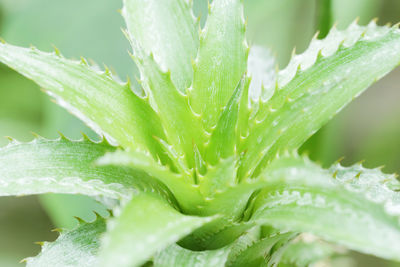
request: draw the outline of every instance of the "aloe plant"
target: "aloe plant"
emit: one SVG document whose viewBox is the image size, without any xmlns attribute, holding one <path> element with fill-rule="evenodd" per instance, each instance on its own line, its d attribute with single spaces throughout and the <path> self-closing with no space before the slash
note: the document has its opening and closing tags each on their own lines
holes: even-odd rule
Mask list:
<svg viewBox="0 0 400 267">
<path fill-rule="evenodd" d="M 44 242 L 39 256 L 26 259 L 28 266 L 141 266 L 147 264 L 155 266 L 306 266 L 344 252 L 335 245 L 400 262 L 400 185 L 395 176 L 382 173 L 380 169 L 366 169 L 360 163 L 346 168 L 338 163 L 326 170 L 296 151 L 316 131 L 371 84 L 400 64 L 400 31 L 397 27 L 379 26 L 373 21 L 366 26 L 360 26 L 355 22 L 342 32 L 332 28 L 325 39 L 314 38 L 304 54 L 294 55 L 286 68 L 276 72 L 271 54 L 262 47 L 248 47 L 245 36 L 246 27 L 242 0 L 213 0 L 205 26 L 200 28 L 199 21 L 192 13 L 192 2 L 183 0 L 125 0 L 122 13 L 127 25 L 126 35 L 132 46 L 132 57 L 141 73 L 138 87 L 128 81 L 123 82 L 107 68 L 103 71 L 85 60 L 75 61 L 64 58 L 57 49 L 50 54 L 33 48 L 21 48 L 5 43 L 0 44 L 0 61 L 39 84 L 56 102 L 81 119 L 103 138 L 97 142 L 84 136 L 82 140 L 70 140 L 63 136 L 54 141 L 38 136 L 30 143 L 21 143 L 11 138 L 9 145 L 0 149 L 0 196 L 56 193 L 91 195 L 111 210 L 109 218 L 98 216 L 94 222 L 82 222 L 74 230 L 60 230 L 60 237 L 53 243 Z M 301 241 L 311 235 L 311 243 Z M 320 240 L 325 240 L 334 245 L 328 245 Z"/>
</svg>

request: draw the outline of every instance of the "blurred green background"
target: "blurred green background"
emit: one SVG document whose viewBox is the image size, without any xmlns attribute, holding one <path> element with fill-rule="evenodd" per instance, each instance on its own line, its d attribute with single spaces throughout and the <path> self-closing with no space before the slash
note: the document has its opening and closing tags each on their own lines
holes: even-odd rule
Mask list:
<svg viewBox="0 0 400 267">
<path fill-rule="evenodd" d="M 57 46 L 66 57 L 75 58 L 82 56 L 92 59 L 100 65 L 105 64 L 111 67 L 123 78 L 127 76 L 136 77 L 138 72 L 128 55 L 129 46 L 120 29 L 124 27 L 123 20 L 117 11 L 122 5 L 121 0 L 0 0 L 0 36 L 10 43 L 23 46 L 33 45 L 43 50 L 50 51 L 53 45 Z M 301 149 L 308 152 L 313 159 L 327 166 L 340 157 L 345 156 L 344 163 L 350 164 L 360 159 L 365 159 L 365 165 L 371 167 L 386 164 L 385 172 L 400 172 L 400 104 L 400 68 L 376 84 L 344 110 L 332 121 L 311 138 Z M 245 10 L 248 21 L 248 43 L 267 46 L 276 55 L 279 66 L 284 67 L 290 58 L 291 52 L 294 46 L 298 53 L 303 51 L 316 31 L 320 29 L 320 37 L 324 36 L 335 22 L 339 28 L 344 28 L 356 18 L 360 17 L 360 23 L 365 24 L 375 17 L 379 17 L 379 24 L 394 23 L 400 22 L 400 0 L 245 0 Z M 102 213 L 106 212 L 102 206 L 90 199 L 83 196 L 49 195 L 44 197 L 0 198 L 0 266 L 18 266 L 18 261 L 28 256 L 34 255 L 41 249 L 33 242 L 54 239 L 56 235 L 49 230 L 56 227 L 72 227 L 76 224 L 72 216 L 78 216 L 90 221 L 94 216 L 92 210 Z M 31 82 L 4 66 L 0 64 L 0 136 L 12 136 L 25 142 L 32 139 L 31 130 L 48 138 L 57 138 L 57 130 L 70 138 L 79 139 L 81 131 L 96 139 L 94 133 L 65 111 L 58 107 Z M 367 256 L 356 254 L 355 266 L 398 266 Z M 207 13 L 207 0 L 194 0 L 195 14 L 201 14 L 203 23 Z M 0 146 L 7 145 L 7 139 L 1 138 Z"/>
</svg>

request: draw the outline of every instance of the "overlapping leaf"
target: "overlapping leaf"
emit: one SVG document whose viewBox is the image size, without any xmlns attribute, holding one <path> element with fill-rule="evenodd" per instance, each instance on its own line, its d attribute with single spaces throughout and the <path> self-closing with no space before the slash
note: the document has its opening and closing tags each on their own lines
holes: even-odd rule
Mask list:
<svg viewBox="0 0 400 267">
<path fill-rule="evenodd" d="M 162 1 L 154 0 L 147 1 L 137 0 L 124 0 L 124 6 L 122 13 L 125 19 L 129 32 L 130 38 L 134 38 L 145 51 L 148 54 L 152 53 L 163 70 L 170 70 L 172 80 L 177 89 L 184 94 L 189 87 L 193 78 L 193 71 L 191 61 L 196 55 L 199 43 L 198 29 L 198 25 L 193 16 L 190 4 L 185 0 L 166 0 Z"/>
<path fill-rule="evenodd" d="M 73 267 L 77 266 L 84 267 L 88 267 L 97 266 L 98 262 L 97 254 L 100 246 L 100 235 L 106 231 L 106 225 L 105 220 L 97 215 L 96 221 L 89 223 L 80 221 L 79 226 L 72 230 L 60 230 L 60 235 L 57 240 L 51 243 L 43 241 L 41 253 L 35 257 L 27 258 L 26 261 L 28 267 L 57 266 Z"/>
<path fill-rule="evenodd" d="M 368 27 L 363 27 L 353 24 L 344 32 L 333 29 L 325 40 L 313 40 L 305 53 L 301 55 L 296 55 L 285 69 L 279 72 L 277 89 L 273 97 L 263 104 L 254 120 L 254 125 L 250 130 L 250 134 L 239 150 L 245 153 L 240 171 L 240 177 L 256 174 L 270 161 L 279 150 L 288 149 L 296 149 L 310 136 L 348 103 L 357 96 L 375 81 L 381 78 L 400 63 L 400 32 L 398 28 L 380 27 L 373 22 Z"/>
<path fill-rule="evenodd" d="M 2 43 L 0 47 L 0 61 L 37 83 L 62 106 L 85 122 L 98 133 L 116 142 L 124 147 L 148 149 L 154 156 L 158 156 L 165 160 L 165 156 L 160 145 L 153 137 L 165 138 L 158 117 L 145 100 L 142 99 L 133 93 L 129 83 L 121 84 L 115 81 L 112 76 L 107 73 L 100 73 L 86 65 L 85 60 L 81 62 L 68 60 L 55 53 L 45 53 L 33 48 L 31 49 L 22 48 Z"/>
<path fill-rule="evenodd" d="M 13 140 L 8 146 L 0 149 L 0 196 L 16 196 L 49 193 L 80 194 L 91 196 L 102 196 L 114 199 L 126 199 L 139 190 L 148 192 L 156 191 L 165 196 L 169 195 L 168 190 L 161 184 L 143 172 L 129 170 L 125 168 L 111 167 L 94 167 L 94 161 L 105 153 L 116 149 L 105 141 L 96 143 L 88 139 L 77 141 L 71 141 L 63 137 L 57 140 L 47 140 L 40 137 L 29 143 L 21 143 Z"/>
<path fill-rule="evenodd" d="M 243 16 L 243 4 L 241 0 L 215 0 L 211 4 L 207 21 L 205 27 L 200 36 L 200 43 L 199 52 L 194 63 L 194 77 L 192 86 L 189 93 L 190 97 L 190 103 L 196 113 L 200 114 L 206 131 L 211 132 L 213 127 L 216 125 L 223 108 L 227 105 L 228 101 L 245 71 L 248 52 L 248 48 L 245 39 L 245 24 Z"/>
<path fill-rule="evenodd" d="M 285 157 L 275 160 L 261 176 L 267 176 L 269 183 L 256 199 L 254 206 L 255 211 L 250 221 L 257 221 L 270 224 L 278 229 L 312 233 L 333 242 L 344 245 L 349 248 L 381 257 L 394 260 L 400 260 L 398 252 L 400 248 L 400 223 L 398 214 L 395 208 L 397 204 L 398 193 L 379 182 L 387 177 L 374 171 L 366 171 L 363 177 L 348 171 L 340 169 L 334 172 L 322 169 L 305 158 L 296 157 Z M 389 199 L 382 191 L 392 194 Z"/>
<path fill-rule="evenodd" d="M 107 154 L 97 160 L 97 164 L 103 166 L 111 165 L 118 166 L 125 166 L 134 170 L 145 173 L 165 184 L 171 191 L 179 203 L 181 208 L 187 212 L 193 212 L 198 204 L 203 202 L 203 197 L 197 187 L 192 182 L 192 177 L 188 177 L 183 174 L 174 173 L 167 167 L 155 162 L 151 156 L 139 151 L 132 152 L 116 151 Z"/>
<path fill-rule="evenodd" d="M 100 255 L 100 262 L 101 266 L 139 266 L 149 260 L 152 255 L 179 240 L 201 226 L 212 221 L 213 217 L 197 217 L 184 215 L 171 207 L 165 200 L 150 194 L 141 194 L 133 197 L 131 201 L 125 206 L 115 220 L 110 221 L 107 234 L 105 235 L 102 249 Z"/>
</svg>

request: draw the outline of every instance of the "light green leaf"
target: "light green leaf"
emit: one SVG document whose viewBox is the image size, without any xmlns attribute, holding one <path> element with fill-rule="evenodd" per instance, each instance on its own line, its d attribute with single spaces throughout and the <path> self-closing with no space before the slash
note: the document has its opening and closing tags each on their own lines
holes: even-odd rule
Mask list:
<svg viewBox="0 0 400 267">
<path fill-rule="evenodd" d="M 249 123 L 257 112 L 259 108 L 262 99 L 265 101 L 271 97 L 275 89 L 276 75 L 275 59 L 269 50 L 260 46 L 253 46 L 250 48 L 247 66 L 247 74 L 251 79 L 250 86 L 241 99 L 238 120 L 238 126 L 237 147 L 240 147 L 242 143 L 249 134 Z"/>
<path fill-rule="evenodd" d="M 329 259 L 335 256 L 338 256 L 347 251 L 342 249 L 318 239 L 314 237 L 315 238 L 309 238 L 312 240 L 306 240 L 300 239 L 288 245 L 282 257 L 281 261 L 283 266 L 306 267 Z M 299 236 L 301 239 L 302 235 Z"/>
<path fill-rule="evenodd" d="M 190 103 L 196 113 L 200 114 L 206 131 L 211 132 L 217 123 L 223 109 L 227 104 L 241 78 L 246 70 L 246 64 L 248 52 L 248 48 L 245 39 L 245 24 L 243 16 L 243 0 L 214 0 L 211 4 L 207 21 L 200 37 L 200 45 L 199 52 L 193 66 L 194 70 L 194 77 L 193 84 L 189 91 Z"/>
<path fill-rule="evenodd" d="M 249 85 L 250 80 L 245 77 L 244 76 L 238 84 L 229 101 L 223 111 L 214 130 L 213 131 L 206 149 L 206 160 L 214 166 L 221 158 L 226 159 L 235 155 L 237 150 L 236 145 L 239 129 L 238 120 L 240 103 L 245 103 L 247 106 Z"/>
<path fill-rule="evenodd" d="M 89 223 L 80 221 L 80 225 L 72 230 L 60 230 L 60 235 L 56 241 L 50 243 L 45 241 L 42 245 L 42 250 L 38 256 L 25 259 L 28 267 L 58 266 L 73 267 L 79 266 L 80 267 L 88 267 L 97 266 L 98 262 L 97 259 L 97 255 L 100 245 L 100 236 L 106 229 L 106 224 L 104 219 L 98 216 L 97 216 L 96 221 Z"/>
<path fill-rule="evenodd" d="M 190 1 L 184 0 L 151 0 L 147 1 L 139 0 L 124 0 L 124 7 L 121 12 L 124 17 L 129 31 L 130 39 L 134 38 L 140 45 L 145 50 L 146 54 L 152 53 L 163 70 L 170 70 L 173 83 L 180 92 L 184 93 L 191 84 L 193 77 L 193 71 L 191 61 L 196 55 L 199 43 L 198 30 L 198 23 L 196 22 L 191 9 L 192 7 Z"/>
<path fill-rule="evenodd" d="M 101 266 L 139 266 L 149 260 L 155 253 L 176 242 L 196 229 L 207 223 L 212 221 L 213 217 L 197 217 L 184 215 L 173 208 L 164 200 L 155 195 L 145 194 L 140 194 L 133 197 L 131 201 L 125 206 L 115 220 L 112 220 L 109 224 L 109 230 L 104 237 L 103 244 L 100 254 L 100 260 Z"/>
<path fill-rule="evenodd" d="M 155 267 L 190 267 L 194 266 L 203 267 L 209 266 L 222 267 L 229 266 L 229 260 L 234 258 L 247 248 L 250 245 L 259 239 L 259 229 L 251 229 L 246 233 L 245 233 L 228 245 L 218 249 L 211 250 L 195 251 L 183 248 L 175 244 L 170 246 L 164 250 L 155 255 L 154 262 Z"/>
<path fill-rule="evenodd" d="M 219 162 L 214 166 L 209 166 L 205 177 L 199 176 L 200 184 L 200 190 L 203 195 L 207 197 L 214 197 L 215 194 L 224 191 L 228 187 L 235 186 L 236 178 L 236 162 L 234 156 L 226 159 L 221 158 Z"/>
<path fill-rule="evenodd" d="M 227 245 L 221 248 L 212 250 L 194 251 L 183 248 L 177 245 L 173 245 L 157 254 L 154 259 L 154 266 L 157 267 L 185 267 L 194 266 L 203 267 L 211 266 L 215 267 L 252 266 L 261 266 L 260 264 L 268 263 L 268 266 L 272 265 L 278 261 L 284 249 L 283 245 L 294 235 L 292 234 L 281 234 L 279 233 L 260 239 L 260 232 L 258 228 L 253 228 L 241 235 L 238 239 Z"/>
<path fill-rule="evenodd" d="M 248 266 L 256 267 L 259 266 L 267 266 L 269 267 L 278 265 L 282 256 L 285 251 L 289 241 L 297 234 L 289 233 L 275 233 L 271 235 L 263 238 L 252 244 L 237 256 L 232 262 L 229 266 L 235 267 Z"/>
<path fill-rule="evenodd" d="M 343 168 L 337 169 L 334 172 L 322 169 L 308 160 L 297 156 L 291 157 L 286 156 L 272 162 L 265 172 L 260 175 L 268 178 L 269 184 L 262 190 L 254 203 L 254 213 L 250 221 L 269 224 L 278 229 L 312 233 L 325 239 L 345 246 L 351 249 L 389 259 L 399 261 L 400 241 L 400 227 L 398 203 L 398 192 L 393 192 L 391 186 L 398 186 L 400 183 L 390 177 L 380 174 L 375 171 L 366 171 L 364 175 L 355 173 L 352 169 L 347 171 Z M 388 178 L 387 184 L 382 182 Z"/>
<path fill-rule="evenodd" d="M 296 55 L 285 69 L 279 72 L 278 79 L 278 87 L 272 98 L 262 104 L 250 130 L 251 133 L 242 145 L 240 151 L 245 153 L 239 176 L 243 177 L 257 174 L 274 156 L 280 150 L 297 148 L 348 103 L 374 82 L 382 77 L 398 65 L 400 61 L 400 32 L 398 28 L 378 27 L 375 23 L 371 23 L 366 28 L 353 24 L 343 33 L 333 28 L 325 40 L 313 40 L 305 53 L 301 55 Z"/>
<path fill-rule="evenodd" d="M 107 153 L 102 157 L 97 160 L 97 164 L 101 166 L 111 165 L 120 166 L 124 166 L 132 168 L 138 171 L 146 173 L 166 185 L 171 191 L 179 203 L 182 209 L 188 212 L 194 210 L 197 205 L 203 201 L 203 197 L 198 189 L 198 186 L 193 185 L 191 178 L 184 175 L 173 172 L 166 166 L 164 166 L 159 163 L 155 162 L 153 158 L 148 154 L 138 151 L 127 152 L 118 150 L 119 151 Z"/>
<path fill-rule="evenodd" d="M 199 251 L 195 251 L 186 249 L 174 244 L 156 255 L 154 261 L 154 267 L 194 267 L 192 266 L 201 267 L 211 266 L 216 267 L 224 267 L 230 252 L 230 247 L 215 250 Z"/>
<path fill-rule="evenodd" d="M 153 54 L 148 55 L 140 48 L 138 43 L 133 40 L 132 45 L 137 48 L 133 57 L 141 72 L 143 86 L 160 118 L 163 126 L 166 132 L 169 143 L 175 148 L 181 158 L 186 158 L 187 170 L 194 167 L 194 145 L 195 143 L 202 152 L 202 147 L 206 135 L 202 129 L 199 117 L 191 111 L 188 101 L 187 96 L 177 90 L 171 79 L 171 72 L 165 72 L 161 70 L 155 59 Z"/>
<path fill-rule="evenodd" d="M 165 157 L 159 144 L 152 136 L 164 138 L 164 134 L 157 116 L 145 100 L 134 94 L 129 83 L 123 84 L 117 83 L 108 71 L 101 73 L 85 64 L 85 59 L 81 62 L 68 60 L 55 53 L 45 53 L 33 48 L 31 49 L 22 48 L 6 44 L 0 44 L 0 61 L 37 83 L 62 106 L 81 119 L 100 135 L 104 135 L 111 141 L 117 142 L 124 147 L 148 149 L 154 156 Z"/>
<path fill-rule="evenodd" d="M 126 199 L 138 190 L 145 191 L 156 191 L 165 196 L 169 194 L 167 189 L 159 183 L 144 173 L 115 167 L 95 167 L 92 162 L 108 151 L 113 151 L 117 148 L 111 146 L 105 141 L 96 143 L 88 139 L 77 141 L 71 141 L 62 137 L 57 140 L 47 140 L 43 138 L 38 138 L 29 143 L 21 143 L 14 140 L 7 146 L 0 149 L 0 196 L 17 196 L 48 193 L 77 194 L 92 196 L 102 196 L 114 199 Z"/>
</svg>

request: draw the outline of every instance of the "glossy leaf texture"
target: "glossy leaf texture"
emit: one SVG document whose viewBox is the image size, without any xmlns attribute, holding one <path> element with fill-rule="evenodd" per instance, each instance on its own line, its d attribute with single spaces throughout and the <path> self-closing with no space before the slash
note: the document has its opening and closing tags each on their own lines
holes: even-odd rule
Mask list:
<svg viewBox="0 0 400 267">
<path fill-rule="evenodd" d="M 162 125 L 165 130 L 169 142 L 175 149 L 179 157 L 183 158 L 188 170 L 194 168 L 194 144 L 201 148 L 204 142 L 205 134 L 201 127 L 199 117 L 194 114 L 191 109 L 188 102 L 187 96 L 177 90 L 172 80 L 171 72 L 167 71 L 163 71 L 157 63 L 153 54 L 147 55 L 145 51 L 141 48 L 139 43 L 133 40 L 132 44 L 135 49 L 135 53 L 133 57 L 140 70 L 141 74 L 142 85 L 149 97 L 154 109 L 158 112 Z"/>
<path fill-rule="evenodd" d="M 166 160 L 165 156 L 160 145 L 152 136 L 164 138 L 164 134 L 158 117 L 147 102 L 132 92 L 130 83 L 122 84 L 116 81 L 109 71 L 99 72 L 93 67 L 89 67 L 83 58 L 81 62 L 64 59 L 57 50 L 55 53 L 46 53 L 33 48 L 22 48 L 2 43 L 0 47 L 0 61 L 40 85 L 56 102 L 81 119 L 100 135 L 105 136 L 113 143 L 117 143 L 126 148 L 135 148 L 148 149 L 152 154 Z"/>
<path fill-rule="evenodd" d="M 88 267 L 97 266 L 98 262 L 97 254 L 100 247 L 100 237 L 106 230 L 106 220 L 97 215 L 96 221 L 89 223 L 83 221 L 79 219 L 79 226 L 72 230 L 66 230 L 56 229 L 61 233 L 55 242 L 39 242 L 42 247 L 42 249 L 39 255 L 25 259 L 28 267 L 57 266 L 67 266 L 74 267 L 72 266 Z"/>
<path fill-rule="evenodd" d="M 279 261 L 285 249 L 283 244 L 286 245 L 293 235 L 289 233 L 275 233 L 263 238 L 259 227 L 253 227 L 244 233 L 238 238 L 231 243 L 221 248 L 212 250 L 194 251 L 183 248 L 177 245 L 173 245 L 157 254 L 154 258 L 154 266 L 159 267 L 165 267 L 169 266 L 173 267 L 205 266 L 226 267 L 241 266 L 257 266 L 261 265 L 272 266 Z"/>
<path fill-rule="evenodd" d="M 346 250 L 323 241 L 311 235 L 307 234 L 303 234 L 296 238 L 292 243 L 288 245 L 284 252 L 282 256 L 280 265 L 285 266 L 304 267 L 316 265 L 321 264 L 329 264 L 332 260 L 336 258 L 345 257 Z"/>
<path fill-rule="evenodd" d="M 159 197 L 152 194 L 140 194 L 133 197 L 131 201 L 116 214 L 116 218 L 109 222 L 107 234 L 104 236 L 102 249 L 100 253 L 100 262 L 101 266 L 109 266 L 113 265 L 122 266 L 139 266 L 149 260 L 152 255 L 177 241 L 203 225 L 212 221 L 213 217 L 197 217 L 184 215 L 171 207 L 169 203 Z"/>
<path fill-rule="evenodd" d="M 203 201 L 203 197 L 198 189 L 199 188 L 192 183 L 192 178 L 180 173 L 173 172 L 166 166 L 161 165 L 159 162 L 155 162 L 151 156 L 143 152 L 137 151 L 124 151 L 118 150 L 116 151 L 107 153 L 96 161 L 96 164 L 100 166 L 122 166 L 132 170 L 133 172 L 137 171 L 141 173 L 145 173 L 164 184 L 172 193 L 177 200 L 181 208 L 185 211 L 191 213 L 196 210 L 196 206 Z"/>
<path fill-rule="evenodd" d="M 105 141 L 97 143 L 86 138 L 80 141 L 72 141 L 62 137 L 56 140 L 49 140 L 39 137 L 28 143 L 23 143 L 13 140 L 7 146 L 0 149 L 0 196 L 17 196 L 48 193 L 77 194 L 92 196 L 100 196 L 115 199 L 126 199 L 139 191 L 156 191 L 166 197 L 170 195 L 168 189 L 151 177 L 142 172 L 129 170 L 125 168 L 111 167 L 94 167 L 94 161 L 105 153 L 116 149 Z"/>
<path fill-rule="evenodd" d="M 199 51 L 193 65 L 194 73 L 193 84 L 189 91 L 190 103 L 196 113 L 200 114 L 204 128 L 207 132 L 211 132 L 217 123 L 222 110 L 227 104 L 236 86 L 245 72 L 248 53 L 248 47 L 245 38 L 245 23 L 243 15 L 243 0 L 216 0 L 211 3 L 208 16 L 205 27 L 200 34 L 200 42 Z"/>
<path fill-rule="evenodd" d="M 170 0 L 162 1 L 152 0 L 148 1 L 138 0 L 124 0 L 124 6 L 122 10 L 122 14 L 126 22 L 130 39 L 135 39 L 144 50 L 146 54 L 153 54 L 156 60 L 160 65 L 163 70 L 169 70 L 171 73 L 171 78 L 175 86 L 180 92 L 185 93 L 192 81 L 193 77 L 193 71 L 191 61 L 196 55 L 199 44 L 198 28 L 199 26 L 192 13 L 192 4 L 185 0 Z M 134 45 L 134 52 L 137 49 Z"/>
<path fill-rule="evenodd" d="M 345 31 L 339 31 L 333 28 L 325 40 L 314 39 L 304 54 L 294 56 L 289 65 L 278 74 L 278 83 L 274 94 L 268 101 L 263 102 L 249 129 L 249 135 L 242 144 L 240 151 L 245 153 L 239 173 L 240 178 L 258 174 L 278 152 L 287 149 L 297 149 L 308 138 L 346 105 L 374 82 L 382 77 L 398 65 L 400 61 L 400 30 L 396 27 L 381 27 L 372 22 L 367 27 L 359 26 L 354 23 Z"/>
<path fill-rule="evenodd" d="M 325 239 L 358 251 L 375 255 L 383 258 L 400 261 L 398 252 L 400 248 L 400 224 L 397 206 L 399 192 L 394 191 L 389 185 L 397 187 L 400 183 L 391 176 L 385 175 L 376 170 L 366 170 L 361 173 L 355 173 L 353 168 L 348 169 L 342 168 L 333 171 L 323 169 L 305 158 L 294 155 L 295 156 L 282 156 L 274 161 L 261 176 L 268 177 L 268 182 L 254 202 L 253 211 L 250 221 L 269 224 L 278 229 L 312 233 Z M 383 179 L 388 179 L 388 184 L 382 183 Z"/>
</svg>

